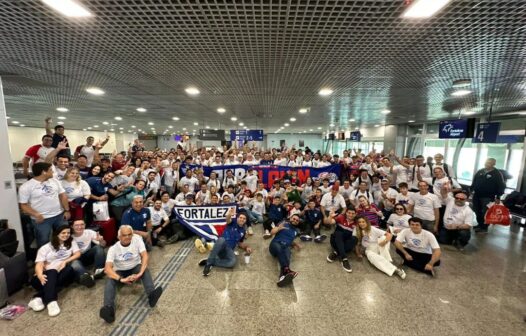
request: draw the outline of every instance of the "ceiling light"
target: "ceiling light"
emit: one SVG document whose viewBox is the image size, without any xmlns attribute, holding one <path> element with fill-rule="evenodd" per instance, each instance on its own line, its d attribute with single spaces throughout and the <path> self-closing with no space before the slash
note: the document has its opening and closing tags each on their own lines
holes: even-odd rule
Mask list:
<svg viewBox="0 0 526 336">
<path fill-rule="evenodd" d="M 218 113 L 222 113 L 221 114 L 226 112 L 226 109 L 224 108 L 218 108 L 217 111 Z"/>
<path fill-rule="evenodd" d="M 97 128 L 99 127 L 99 125 L 95 125 L 92 127 Z"/>
<path fill-rule="evenodd" d="M 206 125 L 205 127 L 206 129 L 210 129 L 210 126 Z"/>
<path fill-rule="evenodd" d="M 179 117 L 173 117 L 172 120 L 177 121 L 181 120 L 180 119 Z"/>
<path fill-rule="evenodd" d="M 153 127 L 149 129 L 154 130 L 156 129 Z"/>
<path fill-rule="evenodd" d="M 229 120 L 233 121 L 237 121 L 237 117 L 231 117 L 231 119 Z"/>
<path fill-rule="evenodd" d="M 462 90 L 457 90 L 452 93 L 451 95 L 456 97 L 463 96 L 470 94 L 473 91 L 469 90 L 461 89 Z"/>
<path fill-rule="evenodd" d="M 218 131 L 218 129 L 216 128 L 214 128 L 214 131 Z"/>
<path fill-rule="evenodd" d="M 285 123 L 284 126 L 287 127 L 291 125 L 289 123 Z"/>
<path fill-rule="evenodd" d="M 293 117 L 291 118 L 290 119 L 291 122 L 295 122 L 296 120 L 297 119 Z"/>
<path fill-rule="evenodd" d="M 21 127 L 25 127 L 27 125 L 23 124 L 18 125 Z"/>
<path fill-rule="evenodd" d="M 196 132 L 195 128 L 193 131 L 192 129 L 192 132 Z"/>
<path fill-rule="evenodd" d="M 171 125 L 169 125 L 168 128 L 171 129 L 174 127 Z"/>
<path fill-rule="evenodd" d="M 359 127 L 355 127 L 355 130 L 359 130 Z"/>
<path fill-rule="evenodd" d="M 71 0 L 42 0 L 42 2 L 55 10 L 65 16 L 70 17 L 89 17 L 93 15 L 85 8 L 79 4 L 75 1 Z"/>
<path fill-rule="evenodd" d="M 244 126 L 244 124 L 245 123 L 241 122 L 237 125 L 242 126 Z"/>
<path fill-rule="evenodd" d="M 309 129 L 310 132 L 314 131 L 312 130 L 314 129 Z"/>
<path fill-rule="evenodd" d="M 87 127 L 88 130 L 91 130 L 93 128 L 91 127 Z"/>
<path fill-rule="evenodd" d="M 457 88 L 469 86 L 471 85 L 471 80 L 469 79 L 459 79 L 461 80 L 457 80 L 453 81 L 452 87 L 455 88 Z"/>
<path fill-rule="evenodd" d="M 246 130 L 249 128 L 246 126 L 243 128 Z"/>
<path fill-rule="evenodd" d="M 328 126 L 332 128 L 333 127 L 334 127 L 336 126 L 332 123 Z"/>
<path fill-rule="evenodd" d="M 448 4 L 451 0 L 415 0 L 404 12 L 402 15 L 403 18 L 428 18 L 432 16 Z"/>
<path fill-rule="evenodd" d="M 188 129 L 186 128 L 181 129 L 184 131 L 185 131 Z"/>
<path fill-rule="evenodd" d="M 91 87 L 86 89 L 87 92 L 94 95 L 104 95 L 105 93 L 102 89 L 95 87 Z"/>
<path fill-rule="evenodd" d="M 19 121 L 12 121 L 12 124 L 19 124 Z"/>
<path fill-rule="evenodd" d="M 115 120 L 121 121 L 122 119 L 122 117 L 118 116 L 114 117 Z"/>
<path fill-rule="evenodd" d="M 60 112 L 67 112 L 70 110 L 64 107 L 59 107 L 55 109 Z"/>
<path fill-rule="evenodd" d="M 109 130 L 112 132 L 115 130 L 112 128 Z"/>
<path fill-rule="evenodd" d="M 385 109 L 380 112 L 385 115 L 391 113 L 391 111 L 387 109 Z"/>
<path fill-rule="evenodd" d="M 63 116 L 59 116 L 59 117 L 56 118 L 60 120 L 64 120 L 67 118 Z"/>
<path fill-rule="evenodd" d="M 62 125 L 65 123 L 63 121 L 59 121 L 58 123 L 57 121 L 57 124 Z"/>
<path fill-rule="evenodd" d="M 6 119 L 10 119 L 10 117 L 8 116 L 6 116 Z"/>
<path fill-rule="evenodd" d="M 323 128 L 321 127 L 317 127 L 318 130 L 321 130 Z"/>
<path fill-rule="evenodd" d="M 105 121 L 101 123 L 104 125 L 108 125 L 110 123 L 106 121 Z"/>
<path fill-rule="evenodd" d="M 136 128 L 136 126 L 135 125 L 131 125 L 131 128 Z"/>
<path fill-rule="evenodd" d="M 148 122 L 148 125 L 154 125 L 154 123 L 152 122 Z"/>
<path fill-rule="evenodd" d="M 194 126 L 198 126 L 200 124 L 198 122 L 194 122 L 193 124 Z"/>
<path fill-rule="evenodd" d="M 308 109 L 306 108 L 301 108 L 300 110 L 299 108 L 299 113 L 304 114 L 308 112 Z"/>
<path fill-rule="evenodd" d="M 408 120 L 409 123 L 414 123 L 416 121 L 414 120 Z"/>
<path fill-rule="evenodd" d="M 201 92 L 195 87 L 189 87 L 185 89 L 185 92 L 190 95 L 197 95 Z"/>
<path fill-rule="evenodd" d="M 124 128 L 123 127 L 119 127 L 119 130 L 123 130 Z"/>
<path fill-rule="evenodd" d="M 473 115 L 477 113 L 474 111 L 467 111 L 462 113 L 465 115 Z"/>
<path fill-rule="evenodd" d="M 354 119 L 349 119 L 349 122 L 354 122 L 356 120 Z"/>
<path fill-rule="evenodd" d="M 140 107 L 135 110 L 142 113 L 144 112 L 147 112 L 147 109 L 143 108 L 144 107 Z"/>
<path fill-rule="evenodd" d="M 380 125 L 379 124 L 375 124 L 374 127 L 379 127 Z"/>
<path fill-rule="evenodd" d="M 333 92 L 333 90 L 328 88 L 324 88 L 319 91 L 319 95 L 324 96 L 328 96 L 332 94 Z"/>
</svg>

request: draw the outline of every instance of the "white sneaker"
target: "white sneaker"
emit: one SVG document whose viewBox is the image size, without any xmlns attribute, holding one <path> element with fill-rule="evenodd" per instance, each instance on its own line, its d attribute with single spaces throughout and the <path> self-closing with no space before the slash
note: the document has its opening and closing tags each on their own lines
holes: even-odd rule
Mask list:
<svg viewBox="0 0 526 336">
<path fill-rule="evenodd" d="M 254 233 L 252 227 L 248 227 L 247 231 L 248 235 L 253 235 Z"/>
<path fill-rule="evenodd" d="M 269 239 L 271 236 L 270 232 L 268 231 L 270 230 L 265 230 L 265 234 L 264 232 L 263 237 L 265 239 Z"/>
<path fill-rule="evenodd" d="M 48 313 L 48 314 L 50 317 L 54 317 L 60 314 L 60 309 L 58 304 L 57 301 L 52 301 L 47 305 Z"/>
<path fill-rule="evenodd" d="M 45 307 L 41 298 L 39 297 L 34 297 L 33 300 L 32 298 L 28 304 L 28 307 L 32 309 L 33 311 L 37 312 L 42 311 Z"/>
<path fill-rule="evenodd" d="M 406 274 L 404 270 L 401 268 L 397 268 L 395 271 L 395 272 L 401 279 L 405 279 L 406 278 Z"/>
</svg>

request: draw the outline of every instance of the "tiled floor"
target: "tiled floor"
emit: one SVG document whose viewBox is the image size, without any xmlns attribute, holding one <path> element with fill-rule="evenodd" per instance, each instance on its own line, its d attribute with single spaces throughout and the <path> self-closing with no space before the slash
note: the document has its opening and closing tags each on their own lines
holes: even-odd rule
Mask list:
<svg viewBox="0 0 526 336">
<path fill-rule="evenodd" d="M 304 249 L 293 253 L 292 268 L 300 273 L 292 287 L 280 289 L 276 285 L 278 265 L 268 252 L 268 241 L 263 241 L 259 235 L 247 239 L 255 251 L 248 266 L 239 256 L 239 264 L 232 270 L 214 269 L 209 277 L 203 277 L 197 261 L 204 256 L 192 251 L 161 298 L 157 307 L 152 310 L 137 330 L 138 335 L 370 335 L 526 335 L 526 323 L 522 322 L 526 311 L 526 245 L 523 230 L 512 234 L 508 228 L 493 228 L 488 235 L 475 237 L 466 252 L 461 253 L 450 247 L 443 247 L 443 263 L 435 280 L 409 269 L 406 280 L 388 276 L 376 270 L 367 261 L 357 262 L 352 257 L 353 272 L 349 274 L 343 271 L 338 263 L 328 264 L 325 259 L 329 249 L 328 241 L 323 244 L 303 243 Z M 121 290 L 118 295 L 117 322 L 113 325 L 105 324 L 98 316 L 98 310 L 102 302 L 103 281 L 99 281 L 94 289 L 74 287 L 62 292 L 58 300 L 63 312 L 56 318 L 48 317 L 46 311 L 38 313 L 28 311 L 16 320 L 0 322 L 0 335 L 108 335 L 135 302 L 142 291 L 141 285 Z M 182 244 L 178 243 L 161 250 L 153 249 L 151 270 L 154 276 L 160 271 Z M 17 303 L 26 303 L 33 291 L 27 288 L 10 299 Z M 392 252 L 395 262 L 399 261 L 398 255 Z"/>
</svg>

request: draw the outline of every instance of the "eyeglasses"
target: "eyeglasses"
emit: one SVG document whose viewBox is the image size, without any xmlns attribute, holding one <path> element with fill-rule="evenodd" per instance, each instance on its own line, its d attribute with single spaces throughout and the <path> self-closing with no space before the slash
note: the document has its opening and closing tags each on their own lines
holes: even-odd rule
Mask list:
<svg viewBox="0 0 526 336">
<path fill-rule="evenodd" d="M 459 197 L 455 197 L 455 200 L 466 201 L 466 198 Z"/>
<path fill-rule="evenodd" d="M 404 210 L 404 208 L 395 208 L 395 210 Z"/>
</svg>

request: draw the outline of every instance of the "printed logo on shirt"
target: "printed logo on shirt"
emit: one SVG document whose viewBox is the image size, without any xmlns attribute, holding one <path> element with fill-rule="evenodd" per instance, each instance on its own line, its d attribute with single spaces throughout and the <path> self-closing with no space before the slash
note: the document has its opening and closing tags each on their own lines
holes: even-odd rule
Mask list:
<svg viewBox="0 0 526 336">
<path fill-rule="evenodd" d="M 420 239 L 412 238 L 411 241 L 414 246 L 420 246 L 421 242 L 421 240 Z"/>
<path fill-rule="evenodd" d="M 459 213 L 459 210 L 456 208 L 452 208 L 451 213 L 451 215 L 455 215 Z"/>
<path fill-rule="evenodd" d="M 399 220 L 398 221 L 399 226 L 404 226 L 402 225 L 406 222 L 405 221 L 401 219 Z"/>
<path fill-rule="evenodd" d="M 71 187 L 68 187 L 64 188 L 64 189 L 67 194 L 68 194 L 72 193 L 74 190 L 75 189 Z"/>
<path fill-rule="evenodd" d="M 80 249 L 82 249 L 85 245 L 85 243 L 81 241 L 78 241 L 77 244 Z"/>
<path fill-rule="evenodd" d="M 121 255 L 120 254 L 120 259 L 124 261 L 132 260 L 134 255 L 130 252 L 127 252 L 125 253 Z"/>
<path fill-rule="evenodd" d="M 57 258 L 64 258 L 69 256 L 68 250 L 62 249 L 62 248 L 58 250 L 56 254 Z"/>
<path fill-rule="evenodd" d="M 147 218 L 147 214 L 143 214 L 143 218 L 146 219 Z"/>
<path fill-rule="evenodd" d="M 48 196 L 53 194 L 53 188 L 51 186 L 47 185 L 42 185 L 41 189 L 43 194 Z"/>
<path fill-rule="evenodd" d="M 418 205 L 423 206 L 426 204 L 426 199 L 419 199 L 418 201 Z"/>
</svg>

